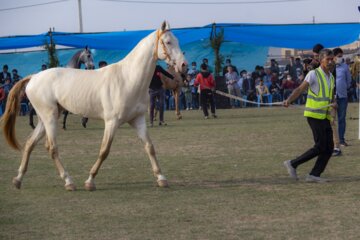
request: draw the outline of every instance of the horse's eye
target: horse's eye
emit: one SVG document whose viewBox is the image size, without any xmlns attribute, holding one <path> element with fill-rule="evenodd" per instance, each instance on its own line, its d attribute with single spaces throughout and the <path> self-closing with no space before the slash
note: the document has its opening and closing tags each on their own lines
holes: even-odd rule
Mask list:
<svg viewBox="0 0 360 240">
<path fill-rule="evenodd" d="M 86 57 L 90 58 L 92 56 L 90 54 Z"/>
<path fill-rule="evenodd" d="M 165 43 L 167 43 L 167 45 L 171 45 L 171 42 L 169 41 Z"/>
</svg>

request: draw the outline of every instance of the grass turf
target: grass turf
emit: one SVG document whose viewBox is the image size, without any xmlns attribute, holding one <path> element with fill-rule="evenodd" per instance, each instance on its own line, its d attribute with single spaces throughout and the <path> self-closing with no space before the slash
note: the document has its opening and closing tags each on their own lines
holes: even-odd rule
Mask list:
<svg viewBox="0 0 360 240">
<path fill-rule="evenodd" d="M 97 192 L 86 192 L 83 188 L 83 183 L 96 159 L 103 132 L 103 122 L 90 119 L 87 129 L 82 129 L 79 116 L 69 115 L 68 131 L 59 130 L 58 144 L 62 161 L 78 187 L 77 192 L 66 192 L 52 160 L 43 146 L 43 141 L 36 147 L 31 157 L 28 171 L 24 179 L 21 190 L 16 190 L 11 184 L 11 180 L 16 174 L 21 155 L 7 146 L 1 133 L 0 140 L 0 239 L 360 239 L 359 223 L 360 144 L 358 135 L 358 113 L 358 104 L 349 104 L 346 137 L 351 146 L 344 148 L 342 157 L 332 157 L 323 176 L 333 181 L 325 184 L 311 184 L 303 182 L 303 178 L 312 168 L 314 161 L 301 165 L 298 170 L 301 180 L 297 182 L 290 180 L 281 162 L 297 156 L 313 145 L 312 135 L 300 108 L 257 108 L 217 110 L 218 119 L 204 120 L 201 111 L 183 111 L 184 120 L 176 121 L 174 112 L 164 113 L 169 126 L 149 129 L 163 172 L 169 181 L 170 189 L 156 188 L 149 161 L 142 144 L 131 127 L 125 125 L 118 129 L 109 157 L 104 163 L 96 179 Z M 19 117 L 17 123 L 18 138 L 23 143 L 31 131 L 26 117 Z"/>
</svg>

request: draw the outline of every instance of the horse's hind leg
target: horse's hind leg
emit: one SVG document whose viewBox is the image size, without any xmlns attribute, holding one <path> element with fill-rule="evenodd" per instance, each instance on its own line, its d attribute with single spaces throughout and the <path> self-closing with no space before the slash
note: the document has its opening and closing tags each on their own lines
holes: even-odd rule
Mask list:
<svg viewBox="0 0 360 240">
<path fill-rule="evenodd" d="M 183 119 L 182 118 L 182 116 L 180 112 L 180 88 L 176 88 L 173 92 L 175 101 L 175 112 L 177 120 Z"/>
<path fill-rule="evenodd" d="M 99 169 L 103 162 L 107 157 L 109 153 L 110 149 L 116 129 L 117 129 L 119 124 L 117 119 L 112 119 L 114 120 L 106 121 L 105 124 L 104 134 L 100 150 L 98 159 L 97 160 L 91 169 L 90 172 L 89 178 L 85 181 L 85 189 L 89 191 L 93 191 L 96 190 L 96 186 L 94 180 L 94 179 L 97 174 Z"/>
<path fill-rule="evenodd" d="M 146 116 L 142 115 L 129 122 L 131 126 L 135 128 L 139 137 L 145 144 L 145 149 L 149 157 L 155 177 L 157 177 L 157 182 L 159 187 L 168 187 L 168 183 L 164 175 L 162 175 L 160 167 L 156 157 L 156 155 L 154 147 L 150 138 L 147 130 L 145 117 Z"/>
<path fill-rule="evenodd" d="M 31 153 L 38 141 L 42 139 L 45 134 L 45 130 L 44 126 L 42 122 L 39 117 L 38 122 L 38 123 L 35 129 L 31 135 L 26 142 L 23 152 L 21 163 L 18 171 L 18 175 L 17 176 L 13 178 L 13 183 L 17 189 L 21 189 L 21 184 L 23 177 L 27 170 L 30 156 Z"/>
<path fill-rule="evenodd" d="M 71 177 L 66 171 L 59 157 L 57 143 L 56 144 L 57 124 L 57 119 L 55 115 L 59 116 L 59 112 L 55 112 L 51 117 L 46 120 L 44 120 L 44 124 L 46 131 L 47 138 L 47 142 L 46 146 L 49 152 L 52 159 L 53 159 L 58 170 L 61 178 L 65 181 L 65 189 L 71 191 L 77 190 L 71 178 Z"/>
</svg>

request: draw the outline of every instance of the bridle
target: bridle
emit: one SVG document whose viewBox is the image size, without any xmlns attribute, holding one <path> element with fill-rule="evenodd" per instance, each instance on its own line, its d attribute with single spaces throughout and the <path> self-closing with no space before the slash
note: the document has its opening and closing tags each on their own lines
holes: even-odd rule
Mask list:
<svg viewBox="0 0 360 240">
<path fill-rule="evenodd" d="M 157 30 L 157 35 L 155 49 L 154 53 L 154 57 L 155 59 L 159 59 L 158 52 L 158 46 L 160 41 L 161 46 L 162 46 L 165 57 L 169 62 L 171 62 L 171 58 L 170 55 L 169 55 L 166 47 L 165 44 L 161 38 L 162 35 L 167 32 L 171 30 L 165 30 L 160 33 L 160 30 Z"/>
</svg>

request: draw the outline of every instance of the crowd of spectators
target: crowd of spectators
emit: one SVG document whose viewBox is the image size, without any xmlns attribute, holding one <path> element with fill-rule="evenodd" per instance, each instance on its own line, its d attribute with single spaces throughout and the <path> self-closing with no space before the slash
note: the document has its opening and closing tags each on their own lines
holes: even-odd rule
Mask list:
<svg viewBox="0 0 360 240">
<path fill-rule="evenodd" d="M 0 116 L 1 116 L 5 109 L 5 107 L 8 95 L 13 85 L 17 82 L 22 78 L 18 73 L 17 69 L 13 69 L 10 74 L 8 65 L 4 64 L 3 67 L 2 71 L 0 74 Z"/>
<path fill-rule="evenodd" d="M 265 66 L 257 65 L 251 73 L 245 70 L 238 71 L 238 68 L 231 63 L 231 59 L 226 59 L 226 64 L 222 73 L 229 94 L 251 101 L 263 103 L 268 103 L 270 98 L 272 102 L 280 102 L 288 98 L 295 88 L 297 88 L 304 80 L 307 73 L 314 68 L 314 64 L 311 59 L 303 59 L 291 56 L 287 60 L 287 64 L 281 67 L 275 59 L 271 59 L 269 65 Z M 191 110 L 201 108 L 201 104 L 199 104 L 199 89 L 193 85 L 196 77 L 199 72 L 196 62 L 192 62 L 191 66 L 188 71 L 188 77 L 183 92 L 180 96 L 181 109 Z M 358 97 L 356 89 L 359 79 L 358 74 L 353 74 L 353 78 L 351 86 L 348 90 L 348 97 L 350 102 L 357 101 Z M 175 108 L 173 98 L 170 90 L 166 90 L 166 109 L 171 110 Z M 257 106 L 249 104 L 246 105 L 237 100 L 229 99 L 229 105 L 233 108 L 248 106 Z M 305 104 L 306 100 L 307 92 L 305 92 L 294 102 L 297 104 Z M 350 58 L 344 59 L 349 68 L 353 68 L 353 62 Z M 208 64 L 208 60 L 204 59 L 202 63 Z M 211 67 L 208 71 L 212 72 Z"/>
</svg>

